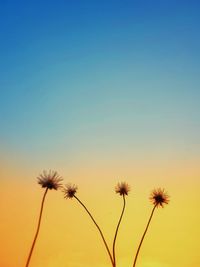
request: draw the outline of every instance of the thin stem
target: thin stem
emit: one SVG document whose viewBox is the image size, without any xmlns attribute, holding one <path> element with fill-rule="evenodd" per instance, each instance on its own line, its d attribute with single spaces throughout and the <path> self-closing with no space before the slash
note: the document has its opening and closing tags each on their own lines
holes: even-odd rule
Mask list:
<svg viewBox="0 0 200 267">
<path fill-rule="evenodd" d="M 109 249 L 106 241 L 102 231 L 92 215 L 86 207 L 77 196 L 74 195 L 74 197 L 82 206 L 86 211 L 94 223 L 98 230 L 100 234 L 104 244 L 109 255 L 109 257 L 111 261 L 113 267 L 114 267 L 114 264 L 112 256 Z"/>
<path fill-rule="evenodd" d="M 114 267 L 116 267 L 116 263 L 115 250 L 115 245 L 118 232 L 119 228 L 124 212 L 126 203 L 125 200 L 125 196 L 123 193 L 123 206 L 122 211 L 120 216 L 119 221 L 117 225 L 115 234 L 113 242 L 113 255 Z"/>
<path fill-rule="evenodd" d="M 32 254 L 37 238 L 39 233 L 41 221 L 43 210 L 45 198 L 48 191 L 48 188 L 46 188 L 46 189 L 43 196 L 41 205 L 39 217 L 38 222 L 37 228 L 33 242 L 29 253 L 25 267 L 28 267 L 29 265 L 29 264 Z"/>
<path fill-rule="evenodd" d="M 149 226 L 155 210 L 155 208 L 158 206 L 156 205 L 155 204 L 153 208 L 149 219 L 145 230 L 142 237 L 139 245 L 137 251 L 134 261 L 133 266 L 134 267 L 136 266 L 136 263 L 139 252 L 143 241 Z"/>
</svg>

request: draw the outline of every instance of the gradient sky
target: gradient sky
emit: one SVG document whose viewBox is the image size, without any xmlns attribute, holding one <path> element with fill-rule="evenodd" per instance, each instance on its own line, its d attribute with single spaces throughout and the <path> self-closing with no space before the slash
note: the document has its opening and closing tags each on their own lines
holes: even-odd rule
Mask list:
<svg viewBox="0 0 200 267">
<path fill-rule="evenodd" d="M 134 250 L 138 243 L 151 209 L 148 199 L 149 191 L 157 186 L 166 187 L 172 199 L 170 206 L 158 211 L 138 261 L 138 267 L 196 267 L 200 265 L 199 248 L 200 244 L 198 240 L 200 217 L 198 213 L 199 205 L 200 172 L 199 168 L 200 154 L 200 51 L 200 4 L 198 0 L 184 1 L 162 0 L 146 1 L 127 0 L 41 1 L 9 1 L 1 0 L 0 5 L 0 120 L 1 124 L 0 141 L 1 186 L 0 191 L 1 218 L 0 229 L 0 267 L 23 267 L 34 232 L 42 190 L 37 186 L 35 177 L 44 169 L 56 169 L 66 180 L 79 184 L 80 194 L 94 212 L 104 228 L 108 238 L 112 240 L 113 231 L 122 204 L 113 189 L 117 181 L 126 180 L 132 187 L 126 217 L 120 231 L 118 250 L 120 267 L 131 266 Z M 83 267 L 87 266 L 108 267 L 109 263 L 101 243 L 89 220 L 74 201 L 64 201 L 62 195 L 53 191 L 48 197 L 46 204 L 46 215 L 42 225 L 41 234 L 30 267 Z M 102 211 L 102 203 L 106 207 Z"/>
</svg>

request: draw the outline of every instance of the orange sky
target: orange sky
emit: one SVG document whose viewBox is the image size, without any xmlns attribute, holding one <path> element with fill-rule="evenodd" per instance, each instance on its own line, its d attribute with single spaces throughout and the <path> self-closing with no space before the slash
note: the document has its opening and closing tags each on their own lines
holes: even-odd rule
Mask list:
<svg viewBox="0 0 200 267">
<path fill-rule="evenodd" d="M 199 190 L 199 171 L 197 163 L 194 159 L 177 159 L 167 163 L 160 160 L 156 167 L 154 159 L 149 162 L 140 162 L 133 169 L 130 163 L 126 165 L 107 166 L 103 167 L 94 162 L 90 170 L 86 163 L 77 169 L 71 164 L 68 169 L 62 165 L 57 169 L 64 178 L 65 182 L 71 182 L 79 185 L 78 196 L 86 204 L 102 227 L 110 245 L 112 241 L 115 228 L 122 205 L 122 198 L 114 193 L 114 187 L 118 181 L 127 181 L 131 186 L 131 191 L 127 199 L 126 211 L 120 229 L 117 241 L 117 259 L 120 267 L 132 266 L 133 257 L 151 211 L 152 207 L 148 200 L 149 192 L 156 187 L 165 187 L 171 197 L 171 203 L 163 209 L 156 210 L 147 235 L 144 241 L 137 263 L 137 267 L 179 267 L 197 267 L 200 262 L 198 237 L 200 233 L 199 227 L 200 217 L 198 209 L 200 199 Z M 110 263 L 102 242 L 94 226 L 87 215 L 75 200 L 64 200 L 61 192 L 49 191 L 47 197 L 39 237 L 31 260 L 30 267 L 83 267 L 88 266 L 107 267 Z M 23 168 L 22 159 L 17 162 L 1 161 L 1 179 L 2 183 L 0 195 L 1 211 L 0 238 L 1 236 L 0 267 L 20 267 L 24 265 L 36 227 L 41 198 L 44 191 L 37 183 L 35 177 L 40 173 L 29 167 Z"/>
<path fill-rule="evenodd" d="M 132 189 L 127 199 L 126 211 L 120 228 L 116 246 L 118 267 L 131 267 L 135 253 L 152 208 L 149 198 L 150 191 L 158 187 L 165 188 L 171 198 L 169 205 L 156 211 L 139 255 L 137 267 L 200 267 L 199 241 L 200 231 L 199 195 L 200 181 L 200 119 L 200 79 L 200 34 L 199 28 L 200 22 L 200 1 L 122 1 L 112 0 L 40 1 L 10 0 L 0 2 L 0 24 L 1 30 L 0 53 L 0 182 L 0 267 L 24 267 L 36 228 L 41 201 L 44 191 L 37 183 L 36 177 L 44 170 L 56 170 L 64 179 L 65 183 L 70 182 L 78 185 L 78 195 L 91 211 L 101 226 L 111 247 L 113 237 L 122 206 L 122 199 L 113 191 L 117 182 L 124 181 L 130 184 Z M 88 216 L 75 200 L 65 200 L 61 192 L 49 191 L 46 199 L 40 232 L 29 267 L 109 267 L 110 263 L 102 242 L 93 224 Z"/>
</svg>

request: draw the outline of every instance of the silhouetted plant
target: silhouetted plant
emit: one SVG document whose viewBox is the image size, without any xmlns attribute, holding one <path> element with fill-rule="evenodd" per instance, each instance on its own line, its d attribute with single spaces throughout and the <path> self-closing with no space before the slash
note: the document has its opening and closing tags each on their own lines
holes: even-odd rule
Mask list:
<svg viewBox="0 0 200 267">
<path fill-rule="evenodd" d="M 123 197 L 123 205 L 121 214 L 117 225 L 114 237 L 113 244 L 113 262 L 115 267 L 116 267 L 116 262 L 115 247 L 117 236 L 120 224 L 121 224 L 122 217 L 123 217 L 126 204 L 125 197 L 125 196 L 128 195 L 129 190 L 130 192 L 130 187 L 127 183 L 124 182 L 118 183 L 115 188 L 115 192 L 119 194 Z"/>
<path fill-rule="evenodd" d="M 35 235 L 32 243 L 28 257 L 25 266 L 28 267 L 30 262 L 31 257 L 34 249 L 37 238 L 39 233 L 42 216 L 45 199 L 47 194 L 48 190 L 52 190 L 52 189 L 56 190 L 61 187 L 61 183 L 60 183 L 63 179 L 60 177 L 56 171 L 51 171 L 51 169 L 48 173 L 45 171 L 44 170 L 42 175 L 41 173 L 38 178 L 37 176 L 38 181 L 38 185 L 39 184 L 43 187 L 41 188 L 46 188 L 42 199 L 40 211 L 39 216 L 38 223 Z"/>
<path fill-rule="evenodd" d="M 111 253 L 108 246 L 105 238 L 101 229 L 94 218 L 91 213 L 88 209 L 83 203 L 76 195 L 78 187 L 75 185 L 67 184 L 63 190 L 64 194 L 64 196 L 66 199 L 70 199 L 75 198 L 78 202 L 85 210 L 92 220 L 99 232 L 105 246 L 107 252 L 109 256 L 112 266 L 115 267 L 113 258 L 112 257 Z"/>
<path fill-rule="evenodd" d="M 137 258 L 142 244 L 145 236 L 147 232 L 149 226 L 154 213 L 156 207 L 164 207 L 164 204 L 168 204 L 169 202 L 169 197 L 167 193 L 166 193 L 164 189 L 159 188 L 154 190 L 153 190 L 151 194 L 149 199 L 153 204 L 154 205 L 149 219 L 147 225 L 143 234 L 137 250 L 135 258 L 134 257 L 133 267 L 137 266 L 136 265 Z"/>
</svg>

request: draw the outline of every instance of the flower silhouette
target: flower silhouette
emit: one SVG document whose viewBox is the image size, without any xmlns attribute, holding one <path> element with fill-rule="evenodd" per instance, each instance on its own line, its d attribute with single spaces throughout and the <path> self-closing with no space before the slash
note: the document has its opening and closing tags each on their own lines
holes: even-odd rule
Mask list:
<svg viewBox="0 0 200 267">
<path fill-rule="evenodd" d="M 120 182 L 122 183 L 118 183 L 115 188 L 115 192 L 120 194 L 121 195 L 128 195 L 128 193 L 130 190 L 130 186 L 125 182 Z"/>
<path fill-rule="evenodd" d="M 115 192 L 119 194 L 123 197 L 123 205 L 120 217 L 119 218 L 118 224 L 117 224 L 114 237 L 113 242 L 113 249 L 112 247 L 113 255 L 113 263 L 114 267 L 116 267 L 116 260 L 115 249 L 116 241 L 118 233 L 119 227 L 121 223 L 122 218 L 124 214 L 126 204 L 125 197 L 125 196 L 129 194 L 128 193 L 130 190 L 130 186 L 125 182 L 120 182 L 122 183 L 118 183 L 115 188 Z"/>
<path fill-rule="evenodd" d="M 72 199 L 75 195 L 77 191 L 78 187 L 76 186 L 77 185 L 67 184 L 63 190 L 64 194 L 64 198 L 68 199 L 66 198 Z"/>
<path fill-rule="evenodd" d="M 39 183 L 42 187 L 43 188 L 47 188 L 51 190 L 53 189 L 56 190 L 61 187 L 61 183 L 60 183 L 63 179 L 60 177 L 56 171 L 51 171 L 51 170 L 48 172 L 44 170 L 42 174 L 41 174 L 37 177 L 38 181 L 38 185 Z"/>
<path fill-rule="evenodd" d="M 164 205 L 169 203 L 169 197 L 167 193 L 166 193 L 164 189 L 158 188 L 159 189 L 154 189 L 151 193 L 150 197 L 149 198 L 150 200 L 153 204 L 154 205 L 152 210 L 148 221 L 144 232 L 143 234 L 137 250 L 136 255 L 134 259 L 133 266 L 134 267 L 136 266 L 137 258 L 139 254 L 140 249 L 143 242 L 144 238 L 146 234 L 152 219 L 155 209 L 160 206 L 163 207 Z"/>
<path fill-rule="evenodd" d="M 162 207 L 165 205 L 163 204 L 168 204 L 169 202 L 169 197 L 167 193 L 166 193 L 164 189 L 158 188 L 159 189 L 154 189 L 151 194 L 149 198 L 152 203 L 158 207 L 160 206 Z"/>
<path fill-rule="evenodd" d="M 76 196 L 78 186 L 70 184 L 65 185 L 64 189 L 63 187 L 64 198 L 67 199 L 72 199 L 72 198 L 76 199 L 78 203 L 82 206 L 91 219 L 98 231 L 101 237 L 107 252 L 111 262 L 112 266 L 113 267 L 115 267 L 112 256 L 105 238 L 103 233 L 100 227 L 93 216 L 84 203 L 80 200 L 78 196 Z"/>
<path fill-rule="evenodd" d="M 41 222 L 43 212 L 44 204 L 48 190 L 52 190 L 52 189 L 56 190 L 62 186 L 60 181 L 64 180 L 58 174 L 56 171 L 52 171 L 50 170 L 49 172 L 45 171 L 37 177 L 38 181 L 38 185 L 39 184 L 43 187 L 41 188 L 46 188 L 44 193 L 43 196 L 41 204 L 39 216 L 36 232 L 32 243 L 28 257 L 25 266 L 28 267 L 30 262 L 35 245 L 39 233 Z"/>
</svg>

